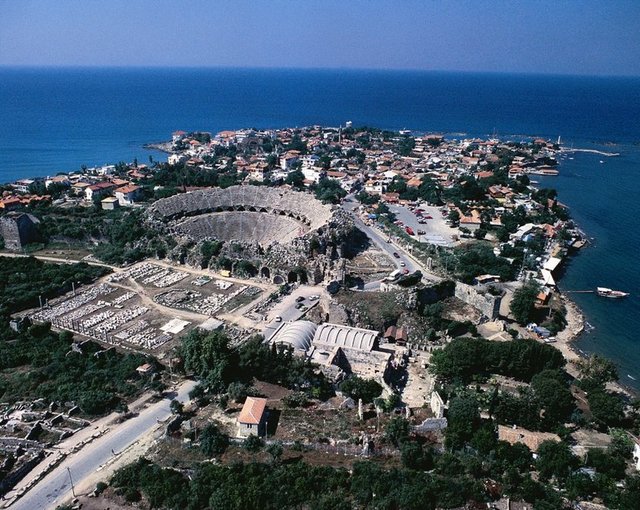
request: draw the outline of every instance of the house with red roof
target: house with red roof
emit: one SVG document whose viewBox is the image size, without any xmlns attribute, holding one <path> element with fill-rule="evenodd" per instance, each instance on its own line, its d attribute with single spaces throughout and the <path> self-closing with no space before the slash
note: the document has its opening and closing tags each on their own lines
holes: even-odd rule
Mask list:
<svg viewBox="0 0 640 510">
<path fill-rule="evenodd" d="M 247 397 L 242 409 L 237 419 L 239 436 L 244 436 L 252 435 L 260 436 L 265 435 L 268 413 L 266 409 L 267 399 L 254 397 Z"/>
<path fill-rule="evenodd" d="M 118 188 L 115 191 L 115 196 L 121 206 L 129 206 L 140 199 L 141 193 L 141 187 L 131 184 L 129 184 Z"/>
</svg>

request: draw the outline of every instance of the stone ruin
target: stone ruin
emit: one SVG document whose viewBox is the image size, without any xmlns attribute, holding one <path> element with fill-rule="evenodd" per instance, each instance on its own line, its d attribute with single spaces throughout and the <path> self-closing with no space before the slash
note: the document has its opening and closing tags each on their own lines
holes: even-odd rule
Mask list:
<svg viewBox="0 0 640 510">
<path fill-rule="evenodd" d="M 341 262 L 355 227 L 350 217 L 342 210 L 322 203 L 307 193 L 280 188 L 246 185 L 226 188 L 210 188 L 177 195 L 156 201 L 149 209 L 147 220 L 152 227 L 170 236 L 177 242 L 168 257 L 196 267 L 203 267 L 201 248 L 203 242 L 215 240 L 224 242 L 220 256 L 235 261 L 242 260 L 251 263 L 257 273 L 248 276 L 259 276 L 278 284 L 305 281 L 316 283 L 341 278 Z"/>
</svg>

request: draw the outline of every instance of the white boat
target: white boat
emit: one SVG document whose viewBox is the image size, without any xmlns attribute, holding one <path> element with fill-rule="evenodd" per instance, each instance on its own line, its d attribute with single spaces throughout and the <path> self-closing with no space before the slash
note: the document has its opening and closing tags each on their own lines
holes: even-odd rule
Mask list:
<svg viewBox="0 0 640 510">
<path fill-rule="evenodd" d="M 629 296 L 629 293 L 624 292 L 602 287 L 597 287 L 596 291 L 598 295 L 602 297 L 613 298 L 623 298 Z"/>
</svg>

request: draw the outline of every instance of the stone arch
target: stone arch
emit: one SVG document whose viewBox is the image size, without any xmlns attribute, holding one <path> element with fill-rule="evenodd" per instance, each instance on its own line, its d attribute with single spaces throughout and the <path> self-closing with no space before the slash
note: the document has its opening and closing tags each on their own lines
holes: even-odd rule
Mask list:
<svg viewBox="0 0 640 510">
<path fill-rule="evenodd" d="M 268 267 L 263 267 L 260 271 L 260 272 L 261 277 L 268 278 L 266 279 L 270 278 L 270 271 Z"/>
<path fill-rule="evenodd" d="M 243 205 L 238 205 L 236 208 L 237 211 L 245 211 L 245 209 Z"/>
<path fill-rule="evenodd" d="M 298 274 L 296 271 L 289 271 L 287 279 L 288 283 L 297 283 L 299 275 Z"/>
<path fill-rule="evenodd" d="M 285 281 L 284 277 L 280 275 L 276 275 L 273 280 L 273 283 L 279 285 L 281 285 L 285 283 Z"/>
</svg>

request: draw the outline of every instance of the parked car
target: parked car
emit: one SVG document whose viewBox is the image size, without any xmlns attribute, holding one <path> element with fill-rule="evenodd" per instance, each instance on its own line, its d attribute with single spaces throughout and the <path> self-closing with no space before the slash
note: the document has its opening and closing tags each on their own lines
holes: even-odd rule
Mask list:
<svg viewBox="0 0 640 510">
<path fill-rule="evenodd" d="M 402 267 L 405 267 L 406 265 L 406 264 L 404 261 L 400 263 L 401 268 Z"/>
<path fill-rule="evenodd" d="M 394 252 L 393 255 L 395 258 L 400 258 L 399 254 L 396 252 Z"/>
<path fill-rule="evenodd" d="M 296 298 L 296 302 L 300 303 L 300 302 L 304 301 L 305 297 L 303 296 L 299 296 Z"/>
<path fill-rule="evenodd" d="M 405 268 L 405 269 L 402 271 L 404 275 L 409 274 L 409 270 Z"/>
<path fill-rule="evenodd" d="M 275 322 L 282 322 L 282 317 L 280 316 L 276 316 L 275 318 Z"/>
</svg>

